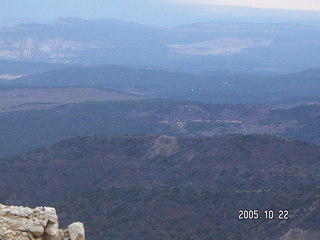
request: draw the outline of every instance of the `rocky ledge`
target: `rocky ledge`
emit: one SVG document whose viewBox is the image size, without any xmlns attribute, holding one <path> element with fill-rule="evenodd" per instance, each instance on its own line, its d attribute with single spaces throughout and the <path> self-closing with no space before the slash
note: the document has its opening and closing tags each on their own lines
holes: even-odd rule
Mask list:
<svg viewBox="0 0 320 240">
<path fill-rule="evenodd" d="M 70 225 L 65 230 L 59 229 L 58 219 L 55 208 L 47 207 L 38 207 L 34 209 L 26 207 L 8 206 L 0 204 L 0 240 L 85 240 L 85 232 L 83 223 L 79 222 L 74 223 Z"/>
</svg>

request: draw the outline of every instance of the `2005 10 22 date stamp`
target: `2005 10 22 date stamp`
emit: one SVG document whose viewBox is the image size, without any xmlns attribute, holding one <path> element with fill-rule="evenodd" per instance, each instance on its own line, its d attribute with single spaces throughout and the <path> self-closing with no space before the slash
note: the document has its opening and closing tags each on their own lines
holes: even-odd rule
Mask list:
<svg viewBox="0 0 320 240">
<path fill-rule="evenodd" d="M 276 211 L 272 210 L 266 210 L 262 211 L 256 210 L 239 210 L 238 213 L 238 219 L 241 220 L 285 220 L 289 220 L 289 211 L 287 210 L 280 210 Z"/>
</svg>

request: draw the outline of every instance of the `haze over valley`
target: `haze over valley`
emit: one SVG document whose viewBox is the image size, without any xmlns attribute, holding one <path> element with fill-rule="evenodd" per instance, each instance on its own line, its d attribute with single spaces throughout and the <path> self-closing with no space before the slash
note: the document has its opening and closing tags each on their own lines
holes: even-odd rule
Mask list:
<svg viewBox="0 0 320 240">
<path fill-rule="evenodd" d="M 320 21 L 317 5 L 294 2 L 290 5 L 268 2 L 255 3 L 239 1 L 235 6 L 231 0 L 223 7 L 216 0 L 211 2 L 140 0 L 133 3 L 126 0 L 120 2 L 78 1 L 74 8 L 70 8 L 71 2 L 53 2 L 32 0 L 28 6 L 21 2 L 23 10 L 12 11 L 11 3 L 5 1 L 0 11 L 4 15 L 0 30 L 0 238 L 8 239 L 8 232 L 23 231 L 10 235 L 10 240 L 48 240 L 48 234 L 57 234 L 55 240 L 85 240 L 82 227 L 81 238 L 76 238 L 66 224 L 75 221 L 83 221 L 87 240 L 252 240 L 259 239 L 282 240 L 318 240 L 320 236 L 320 194 L 319 190 L 320 166 Z M 33 234 L 14 225 L 5 225 L 1 219 L 8 219 L 7 207 L 1 204 L 33 207 L 40 206 L 56 206 L 62 227 L 47 228 L 54 222 L 47 221 L 42 232 Z M 239 210 L 258 211 L 258 216 L 240 220 Z M 24 217 L 25 208 L 21 208 L 20 216 Z M 21 223 L 32 221 L 26 218 Z"/>
<path fill-rule="evenodd" d="M 0 29 L 0 59 L 11 60 L 94 65 L 109 64 L 152 66 L 196 72 L 219 71 L 249 72 L 269 74 L 294 72 L 318 67 L 319 57 L 317 53 L 320 47 L 318 40 L 320 36 L 320 30 L 319 26 L 296 24 L 217 22 L 203 22 L 172 27 L 158 27 L 130 22 L 108 19 L 86 20 L 75 18 L 57 19 L 54 24 L 21 24 L 14 27 Z"/>
</svg>

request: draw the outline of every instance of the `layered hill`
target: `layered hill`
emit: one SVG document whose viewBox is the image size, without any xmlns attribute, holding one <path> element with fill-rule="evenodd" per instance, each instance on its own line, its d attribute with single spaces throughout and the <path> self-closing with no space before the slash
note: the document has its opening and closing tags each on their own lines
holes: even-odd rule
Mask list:
<svg viewBox="0 0 320 240">
<path fill-rule="evenodd" d="M 318 184 L 320 179 L 319 164 L 320 148 L 303 142 L 283 139 L 267 135 L 228 135 L 211 138 L 177 138 L 159 135 L 133 136 L 113 137 L 99 136 L 71 138 L 27 154 L 1 160 L 0 189 L 2 202 L 19 202 L 31 204 L 55 203 L 62 214 L 62 219 L 72 219 L 83 220 L 88 227 L 88 236 L 92 239 L 110 238 L 115 239 L 255 239 L 259 237 L 277 239 L 287 233 L 294 234 L 295 229 L 301 229 L 308 234 L 317 234 L 319 205 L 319 189 Z M 240 221 L 238 218 L 240 209 L 259 209 L 262 219 Z M 277 219 L 264 219 L 264 210 L 273 210 Z M 289 211 L 289 220 L 279 220 L 279 210 Z"/>
</svg>

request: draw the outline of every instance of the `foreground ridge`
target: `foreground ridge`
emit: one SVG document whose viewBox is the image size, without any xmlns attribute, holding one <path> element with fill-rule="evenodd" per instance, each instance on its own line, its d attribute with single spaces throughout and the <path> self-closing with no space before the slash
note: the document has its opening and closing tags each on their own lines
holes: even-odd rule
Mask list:
<svg viewBox="0 0 320 240">
<path fill-rule="evenodd" d="M 59 224 L 58 219 L 55 208 L 49 207 L 39 207 L 32 209 L 27 207 L 15 206 L 8 206 L 0 204 L 0 240 L 85 240 L 85 232 L 83 223 L 79 222 L 73 223 L 65 230 L 59 229 Z"/>
</svg>

